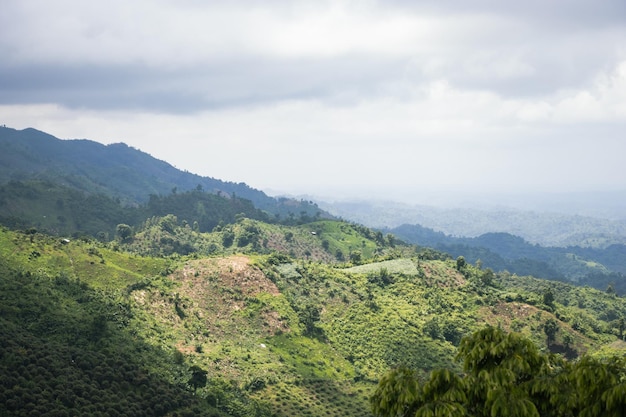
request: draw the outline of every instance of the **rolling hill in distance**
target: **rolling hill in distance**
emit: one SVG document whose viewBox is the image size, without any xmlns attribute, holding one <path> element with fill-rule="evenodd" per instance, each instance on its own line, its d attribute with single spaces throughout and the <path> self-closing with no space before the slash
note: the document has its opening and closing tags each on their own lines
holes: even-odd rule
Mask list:
<svg viewBox="0 0 626 417">
<path fill-rule="evenodd" d="M 371 400 L 380 395 L 379 382 L 389 381 L 390 370 L 408 369 L 425 388 L 443 368 L 458 376 L 465 370 L 456 355 L 485 329 L 497 329 L 529 342 L 552 367 L 543 377 L 574 384 L 578 363 L 592 363 L 601 371 L 626 373 L 622 361 L 611 359 L 625 351 L 626 310 L 621 219 L 564 218 L 545 231 L 544 238 L 553 240 L 569 219 L 573 232 L 562 238 L 575 246 L 541 245 L 522 234 L 485 229 L 464 235 L 473 212 L 445 211 L 449 228 L 458 216 L 456 233 L 422 222 L 391 206 L 377 212 L 363 203 L 340 206 L 306 199 L 274 198 L 248 186 L 190 174 L 123 144 L 105 146 L 88 140 L 60 140 L 34 129 L 16 130 L 0 127 L 0 338 L 0 415 L 60 415 L 289 417 L 294 416 L 374 416 Z M 568 406 L 577 409 L 599 404 L 609 408 L 622 381 L 610 381 L 596 389 L 573 394 Z M 516 384 L 516 394 L 539 404 L 530 390 Z M 518 213 L 519 224 L 530 228 L 524 215 Z M 509 214 L 500 219 L 501 224 L 514 223 Z M 475 222 L 484 226 L 490 221 L 476 216 Z"/>
</svg>

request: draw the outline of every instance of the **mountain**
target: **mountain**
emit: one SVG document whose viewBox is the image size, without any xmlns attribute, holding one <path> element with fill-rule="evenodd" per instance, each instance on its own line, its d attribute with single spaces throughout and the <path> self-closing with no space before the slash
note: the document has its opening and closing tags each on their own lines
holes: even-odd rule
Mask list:
<svg viewBox="0 0 626 417">
<path fill-rule="evenodd" d="M 447 208 L 424 205 L 411 205 L 394 202 L 376 201 L 340 201 L 331 203 L 319 201 L 320 207 L 334 215 L 375 228 L 394 228 L 405 224 L 423 226 L 448 235 L 458 237 L 477 237 L 487 233 L 500 232 L 518 236 L 533 244 L 562 247 L 573 246 L 604 248 L 614 244 L 626 244 L 626 220 L 623 216 L 616 218 L 605 218 L 549 211 L 523 210 L 506 207 L 460 208 Z"/>
<path fill-rule="evenodd" d="M 402 225 L 391 229 L 381 229 L 386 233 L 392 233 L 400 239 L 410 243 L 433 248 L 448 253 L 454 257 L 462 256 L 470 263 L 481 262 L 483 266 L 498 271 L 506 271 L 520 275 L 528 275 L 557 280 L 565 280 L 605 290 L 610 283 L 621 294 L 626 293 L 626 245 L 615 244 L 605 248 L 586 248 L 578 246 L 562 247 L 544 247 L 537 244 L 531 244 L 520 237 L 505 233 L 488 233 L 472 238 L 453 237 L 419 225 Z"/>
<path fill-rule="evenodd" d="M 607 291 L 486 269 L 433 248 L 407 244 L 392 234 L 326 216 L 314 205 L 301 200 L 271 200 L 276 212 L 261 208 L 235 193 L 172 181 L 172 175 L 194 178 L 127 146 L 105 146 L 86 141 L 59 141 L 37 131 L 10 131 L 8 135 L 26 135 L 32 139 L 6 139 L 1 156 L 5 182 L 0 184 L 0 219 L 14 227 L 0 227 L 0 409 L 0 415 L 21 416 L 37 415 L 258 417 L 327 416 L 372 417 L 370 398 L 389 369 L 412 368 L 420 381 L 427 381 L 429 373 L 445 368 L 460 375 L 463 366 L 455 359 L 464 341 L 486 327 L 519 334 L 543 352 L 561 355 L 560 364 L 582 357 L 613 358 L 625 348 L 626 302 L 611 287 Z M 514 236 L 497 234 L 476 238 L 481 251 L 502 250 L 502 260 L 523 250 L 532 255 L 533 246 Z M 620 265 L 619 246 L 600 253 L 607 264 Z M 155 187 L 174 186 L 141 199 L 140 186 Z M 444 234 L 424 229 L 422 234 L 432 239 L 449 239 Z M 611 367 L 626 375 L 626 367 L 614 359 Z M 115 175 L 116 169 L 127 172 L 127 181 Z"/>
<path fill-rule="evenodd" d="M 261 191 L 252 188 L 243 183 L 235 183 L 202 176 L 179 170 L 166 162 L 158 160 L 143 152 L 121 143 L 105 145 L 89 140 L 61 140 L 43 132 L 30 128 L 22 130 L 0 127 L 0 184 L 16 181 L 38 180 L 45 181 L 91 194 L 102 194 L 118 200 L 124 205 L 136 205 L 146 203 L 152 195 L 167 195 L 174 192 L 182 192 L 192 190 L 201 190 L 215 194 L 227 196 L 235 196 L 250 200 L 258 208 L 283 218 L 298 216 L 302 213 L 312 216 L 321 211 L 316 205 L 308 201 L 269 197 Z"/>
</svg>

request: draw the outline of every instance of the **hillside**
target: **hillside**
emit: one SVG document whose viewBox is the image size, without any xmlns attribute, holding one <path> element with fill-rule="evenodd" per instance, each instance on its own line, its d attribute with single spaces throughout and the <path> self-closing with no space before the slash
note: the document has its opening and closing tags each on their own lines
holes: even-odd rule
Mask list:
<svg viewBox="0 0 626 417">
<path fill-rule="evenodd" d="M 374 228 L 382 229 L 386 228 L 390 229 L 404 225 L 419 225 L 454 237 L 476 237 L 488 233 L 506 233 L 520 237 L 532 244 L 554 247 L 578 246 L 603 249 L 613 244 L 626 244 L 626 220 L 623 215 L 623 210 L 615 210 L 619 215 L 612 213 L 612 217 L 596 217 L 588 215 L 570 214 L 554 211 L 523 210 L 499 206 L 488 208 L 448 208 L 424 205 L 411 205 L 394 202 L 374 201 L 350 201 L 329 203 L 320 201 L 320 207 L 336 216 Z M 619 193 L 620 198 L 626 201 L 625 193 Z"/>
<path fill-rule="evenodd" d="M 458 241 L 429 229 L 406 229 L 419 235 L 419 246 L 407 244 L 393 234 L 333 218 L 308 201 L 272 199 L 246 186 L 186 174 L 125 145 L 102 145 L 88 141 L 62 141 L 35 130 L 0 130 L 0 223 L 0 292 L 0 406 L 0 415 L 284 417 L 303 416 L 373 416 L 369 402 L 381 377 L 391 369 L 412 368 L 419 381 L 426 381 L 431 371 L 444 368 L 461 373 L 462 365 L 455 359 L 463 339 L 488 326 L 515 332 L 531 341 L 542 354 L 555 353 L 571 361 L 586 355 L 604 359 L 624 350 L 626 303 L 613 286 L 606 291 L 493 270 L 437 249 L 454 252 L 454 243 L 510 264 L 522 253 L 522 264 L 544 252 L 520 238 L 502 233 Z M 576 264 L 593 259 L 617 269 L 621 263 L 620 245 L 569 249 Z M 543 272 L 554 258 L 548 258 L 533 271 Z"/>
<path fill-rule="evenodd" d="M 42 181 L 92 194 L 102 194 L 120 202 L 125 206 L 146 203 L 151 195 L 166 195 L 178 191 L 203 190 L 207 192 L 229 196 L 234 195 L 252 201 L 256 207 L 269 213 L 285 218 L 304 212 L 311 217 L 321 210 L 310 202 L 270 197 L 261 191 L 252 188 L 243 183 L 234 183 L 197 175 L 178 169 L 141 151 L 120 143 L 105 145 L 89 140 L 61 140 L 49 134 L 30 128 L 22 130 L 0 127 L 0 185 L 12 181 L 26 181 L 33 180 Z"/>
<path fill-rule="evenodd" d="M 105 241 L 115 238 L 118 224 L 127 225 L 137 229 L 149 218 L 174 213 L 198 231 L 208 232 L 220 223 L 233 223 L 237 215 L 269 221 L 271 217 L 268 213 L 256 208 L 251 201 L 232 196 L 213 194 L 198 190 L 170 194 L 165 196 L 151 195 L 146 203 L 133 206 L 123 206 L 117 201 L 103 194 L 91 194 L 47 181 L 11 181 L 4 185 L 0 185 L 0 223 L 12 228 L 23 229 L 32 228 L 61 236 L 74 236 L 89 235 Z M 299 221 L 303 216 L 291 216 L 281 221 L 286 222 Z M 273 215 L 271 221 L 279 221 Z"/>
<path fill-rule="evenodd" d="M 609 284 L 621 294 L 626 293 L 626 246 L 622 244 L 614 244 L 604 248 L 587 248 L 578 246 L 560 247 L 546 247 L 531 244 L 520 237 L 505 233 L 487 233 L 477 237 L 470 238 L 454 237 L 417 225 L 402 225 L 392 229 L 384 229 L 385 232 L 390 232 L 407 242 L 433 248 L 448 253 L 455 258 L 462 255 L 469 263 L 481 262 L 483 266 L 498 271 L 507 271 L 520 275 L 531 275 L 548 279 L 565 280 L 584 285 L 590 285 L 603 291 Z"/>
<path fill-rule="evenodd" d="M 44 409 L 72 415 L 99 415 L 116 408 L 117 415 L 344 416 L 370 416 L 368 399 L 381 375 L 394 366 L 405 365 L 419 370 L 421 376 L 438 367 L 460 368 L 454 358 L 459 339 L 488 323 L 523 333 L 541 348 L 574 357 L 585 352 L 605 355 L 621 347 L 626 303 L 619 297 L 587 288 L 491 272 L 456 262 L 440 253 L 402 245 L 367 228 L 336 221 L 320 221 L 297 226 L 273 225 L 244 218 L 211 233 L 198 233 L 168 216 L 146 223 L 145 228 L 126 240 L 104 243 L 89 239 L 65 240 L 31 231 L 19 233 L 0 228 L 1 337 L 12 342 L 2 345 L 0 372 L 4 375 L 0 414 L 25 415 Z M 185 258 L 176 253 L 147 255 L 167 236 L 184 240 L 194 235 L 199 248 L 211 246 L 211 257 L 195 251 Z M 553 341 L 546 343 L 545 323 L 556 324 Z M 338 261 L 338 251 L 347 254 Z"/>
</svg>

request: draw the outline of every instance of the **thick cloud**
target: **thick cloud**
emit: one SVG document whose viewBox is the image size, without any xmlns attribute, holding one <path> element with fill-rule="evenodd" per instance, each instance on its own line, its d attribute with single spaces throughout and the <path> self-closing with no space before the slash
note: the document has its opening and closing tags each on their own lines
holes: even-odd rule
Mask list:
<svg viewBox="0 0 626 417">
<path fill-rule="evenodd" d="M 562 89 L 588 84 L 600 71 L 606 71 L 623 59 L 626 30 L 622 2 L 565 1 L 528 3 L 483 2 L 439 2 L 413 7 L 387 7 L 384 2 L 364 5 L 356 2 L 296 2 L 292 4 L 238 3 L 229 6 L 188 2 L 63 2 L 9 1 L 5 5 L 0 31 L 2 101 L 53 103 L 90 108 L 141 108 L 183 112 L 248 101 L 263 102 L 306 96 L 333 100 L 336 96 L 385 94 L 389 88 L 419 86 L 434 80 L 447 80 L 458 87 L 493 91 L 504 96 L 549 94 Z"/>
<path fill-rule="evenodd" d="M 222 2 L 149 0 L 100 2 L 5 0 L 0 18 L 0 122 L 19 127 L 34 126 L 63 137 L 87 137 L 104 141 L 122 140 L 191 171 L 231 180 L 242 180 L 260 187 L 303 192 L 350 186 L 405 187 L 436 186 L 567 189 L 607 187 L 626 189 L 625 173 L 618 155 L 626 153 L 626 143 L 619 138 L 626 121 L 626 4 L 621 0 L 568 0 L 513 2 L 491 1 L 364 1 Z M 303 171 L 302 160 L 314 160 L 325 167 L 314 178 Z M 238 165 L 226 160 L 206 162 L 205 154 L 237 155 Z"/>
</svg>

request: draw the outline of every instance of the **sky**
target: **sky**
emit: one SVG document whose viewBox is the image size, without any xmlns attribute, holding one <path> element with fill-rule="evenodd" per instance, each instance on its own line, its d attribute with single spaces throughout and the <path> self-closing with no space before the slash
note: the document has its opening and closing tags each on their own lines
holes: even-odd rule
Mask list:
<svg viewBox="0 0 626 417">
<path fill-rule="evenodd" d="M 331 198 L 382 198 L 421 203 L 429 196 L 543 192 L 626 191 L 626 4 L 625 0 L 425 1 L 297 1 L 107 0 L 2 0 L 0 19 L 0 123 L 19 130 L 30 126 L 63 139 L 87 138 L 104 144 L 123 142 L 187 171 L 228 181 L 243 182 L 272 194 L 310 195 Z"/>
</svg>

